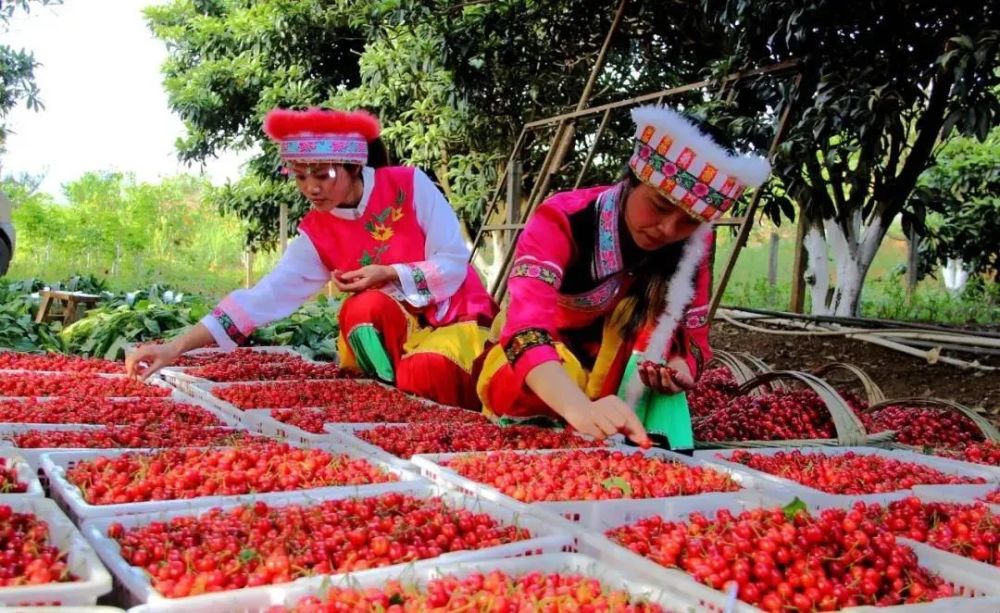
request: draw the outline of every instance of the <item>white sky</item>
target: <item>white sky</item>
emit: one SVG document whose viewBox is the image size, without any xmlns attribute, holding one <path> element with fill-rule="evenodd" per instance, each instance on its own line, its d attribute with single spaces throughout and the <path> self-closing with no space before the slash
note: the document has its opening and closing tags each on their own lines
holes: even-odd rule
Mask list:
<svg viewBox="0 0 1000 613">
<path fill-rule="evenodd" d="M 140 181 L 150 181 L 184 172 L 199 173 L 201 168 L 182 165 L 175 156 L 174 141 L 185 133 L 180 119 L 168 109 L 160 68 L 166 56 L 165 46 L 150 33 L 140 11 L 163 0 L 65 0 L 61 6 L 33 7 L 30 15 L 16 14 L 3 38 L 9 46 L 31 50 L 41 65 L 36 71 L 36 80 L 45 109 L 40 112 L 29 111 L 23 104 L 7 116 L 7 128 L 13 132 L 6 143 L 7 152 L 1 161 L 4 175 L 26 172 L 46 175 L 41 188 L 62 202 L 62 185 L 92 170 L 116 170 L 134 173 Z M 245 157 L 228 154 L 207 164 L 204 170 L 215 184 L 238 177 Z"/>
</svg>

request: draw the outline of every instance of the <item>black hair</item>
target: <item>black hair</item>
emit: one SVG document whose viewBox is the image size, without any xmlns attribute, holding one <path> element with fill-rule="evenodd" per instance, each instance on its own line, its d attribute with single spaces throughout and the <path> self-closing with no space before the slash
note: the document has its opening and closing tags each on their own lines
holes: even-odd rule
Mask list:
<svg viewBox="0 0 1000 613">
<path fill-rule="evenodd" d="M 365 165 L 374 169 L 385 167 L 390 165 L 390 157 L 386 146 L 380 136 L 368 142 L 368 159 Z M 342 164 L 355 179 L 360 176 L 362 169 L 362 165 L 356 164 Z"/>
<path fill-rule="evenodd" d="M 653 321 L 664 309 L 669 282 L 678 264 L 687 240 L 669 244 L 647 254 L 632 272 L 632 281 L 623 299 L 627 305 L 612 323 L 621 333 L 624 338 L 633 338 L 644 325 Z M 626 168 L 623 178 L 624 190 L 620 215 L 625 215 L 627 201 L 631 191 L 642 182 L 630 168 Z"/>
<path fill-rule="evenodd" d="M 367 166 L 374 168 L 386 167 L 390 165 L 390 158 L 388 149 L 380 136 L 368 142 L 368 157 Z"/>
</svg>

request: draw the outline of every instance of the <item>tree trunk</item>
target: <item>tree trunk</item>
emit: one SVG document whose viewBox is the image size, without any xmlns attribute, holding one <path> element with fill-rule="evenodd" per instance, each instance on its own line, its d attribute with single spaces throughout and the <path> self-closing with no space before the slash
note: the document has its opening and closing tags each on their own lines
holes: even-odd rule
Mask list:
<svg viewBox="0 0 1000 613">
<path fill-rule="evenodd" d="M 821 228 L 814 225 L 807 232 L 804 240 L 804 244 L 808 257 L 806 272 L 806 285 L 810 288 L 811 298 L 811 313 L 817 315 L 827 315 L 831 314 L 828 303 L 828 297 L 830 282 L 826 239 Z"/>
<path fill-rule="evenodd" d="M 946 266 L 942 267 L 942 274 L 946 289 L 954 295 L 960 294 L 968 281 L 969 275 L 965 268 L 961 259 L 948 258 Z"/>
<path fill-rule="evenodd" d="M 863 284 L 887 227 L 878 216 L 870 225 L 864 225 L 859 215 L 855 215 L 847 223 L 846 233 L 843 225 L 833 219 L 813 220 L 804 242 L 808 255 L 807 283 L 812 289 L 812 314 L 858 317 Z M 830 278 L 828 259 L 831 255 L 834 263 L 836 274 L 835 281 Z"/>
</svg>

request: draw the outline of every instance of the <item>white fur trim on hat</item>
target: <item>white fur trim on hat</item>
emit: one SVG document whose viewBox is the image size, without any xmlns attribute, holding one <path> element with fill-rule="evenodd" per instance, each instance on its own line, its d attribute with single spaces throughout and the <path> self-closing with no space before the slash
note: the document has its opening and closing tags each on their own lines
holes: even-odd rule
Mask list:
<svg viewBox="0 0 1000 613">
<path fill-rule="evenodd" d="M 637 127 L 636 137 L 640 136 L 645 126 L 653 126 L 660 132 L 664 132 L 674 140 L 674 147 L 688 147 L 696 151 L 698 155 L 724 173 L 734 176 L 749 188 L 757 188 L 766 181 L 771 171 L 771 164 L 765 159 L 756 155 L 734 154 L 729 152 L 704 133 L 689 119 L 666 105 L 647 105 L 631 109 L 631 116 Z"/>
</svg>

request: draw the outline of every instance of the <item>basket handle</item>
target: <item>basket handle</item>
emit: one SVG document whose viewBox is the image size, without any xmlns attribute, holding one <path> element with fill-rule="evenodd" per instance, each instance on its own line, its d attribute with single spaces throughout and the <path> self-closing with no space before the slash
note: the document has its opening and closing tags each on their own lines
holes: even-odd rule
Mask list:
<svg viewBox="0 0 1000 613">
<path fill-rule="evenodd" d="M 829 383 L 812 374 L 798 371 L 774 371 L 760 375 L 740 386 L 738 393 L 743 396 L 755 388 L 779 380 L 795 380 L 805 384 L 819 395 L 824 404 L 830 412 L 837 434 L 837 441 L 839 446 L 856 446 L 863 445 L 866 439 L 866 431 L 860 419 L 856 416 L 847 403 Z"/>
<path fill-rule="evenodd" d="M 833 371 L 846 371 L 860 381 L 865 391 L 869 405 L 874 405 L 886 400 L 886 396 L 878 385 L 864 370 L 857 366 L 846 362 L 832 362 L 811 371 L 812 374 L 818 377 L 823 377 Z"/>
<path fill-rule="evenodd" d="M 751 367 L 755 371 L 754 375 L 765 374 L 773 371 L 773 369 L 761 359 L 751 353 L 743 351 L 738 353 Z M 788 388 L 784 381 L 778 380 L 771 382 L 770 387 L 771 390 L 787 390 Z"/>
<path fill-rule="evenodd" d="M 944 399 L 928 397 L 907 397 L 905 398 L 888 399 L 868 407 L 867 412 L 874 412 L 889 406 L 927 406 L 957 411 L 970 418 L 980 430 L 988 442 L 1000 442 L 1000 432 L 986 419 L 970 408 L 957 402 Z"/>
<path fill-rule="evenodd" d="M 709 364 L 716 363 L 723 367 L 727 368 L 733 376 L 737 384 L 741 385 L 750 380 L 755 376 L 753 369 L 748 366 L 742 359 L 735 354 L 731 352 L 723 350 L 715 350 Z"/>
</svg>

